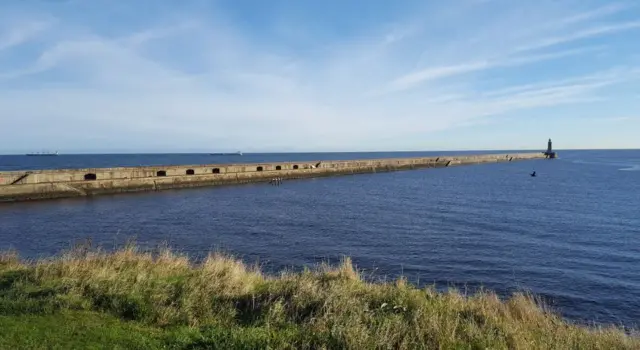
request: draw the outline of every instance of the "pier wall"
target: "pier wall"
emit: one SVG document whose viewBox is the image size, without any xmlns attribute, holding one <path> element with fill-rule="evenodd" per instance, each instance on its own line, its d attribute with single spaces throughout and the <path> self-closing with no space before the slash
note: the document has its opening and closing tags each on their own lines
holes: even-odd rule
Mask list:
<svg viewBox="0 0 640 350">
<path fill-rule="evenodd" d="M 269 181 L 274 178 L 293 179 L 426 168 L 438 168 L 462 165 L 541 159 L 545 158 L 545 153 L 518 153 L 513 154 L 464 155 L 460 156 L 408 158 L 372 159 L 368 160 L 291 162 L 245 164 L 224 164 L 134 167 L 47 170 L 0 172 L 0 201 L 15 201 L 90 196 L 113 193 L 147 191 L 157 191 L 166 189 L 237 184 Z"/>
</svg>

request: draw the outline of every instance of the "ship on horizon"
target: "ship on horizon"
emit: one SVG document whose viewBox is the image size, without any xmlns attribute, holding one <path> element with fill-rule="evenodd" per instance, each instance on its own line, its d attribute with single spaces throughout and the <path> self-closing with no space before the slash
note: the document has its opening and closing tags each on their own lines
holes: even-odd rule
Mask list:
<svg viewBox="0 0 640 350">
<path fill-rule="evenodd" d="M 28 156 L 58 156 L 59 154 L 59 152 L 57 151 L 53 152 L 35 152 L 25 154 Z"/>
<path fill-rule="evenodd" d="M 210 155 L 221 156 L 231 156 L 236 155 L 241 156 L 244 154 L 240 151 L 236 152 L 230 153 L 210 153 Z"/>
</svg>

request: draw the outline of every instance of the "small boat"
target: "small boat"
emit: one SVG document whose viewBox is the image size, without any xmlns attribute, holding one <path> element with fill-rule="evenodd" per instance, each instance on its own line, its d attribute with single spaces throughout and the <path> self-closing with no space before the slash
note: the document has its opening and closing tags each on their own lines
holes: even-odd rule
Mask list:
<svg viewBox="0 0 640 350">
<path fill-rule="evenodd" d="M 25 155 L 30 156 L 57 156 L 59 155 L 58 151 L 54 151 L 56 152 L 40 152 L 28 153 Z"/>
</svg>

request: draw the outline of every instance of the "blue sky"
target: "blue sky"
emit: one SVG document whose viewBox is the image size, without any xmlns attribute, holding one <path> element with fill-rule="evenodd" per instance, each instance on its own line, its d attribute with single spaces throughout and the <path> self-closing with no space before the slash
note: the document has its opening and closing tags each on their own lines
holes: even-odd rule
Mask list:
<svg viewBox="0 0 640 350">
<path fill-rule="evenodd" d="M 640 4 L 636 1 L 551 0 L 347 1 L 138 0 L 134 1 L 88 0 L 5 0 L 0 11 L 0 154 L 58 149 L 62 152 L 329 151 L 515 149 L 545 148 L 546 138 L 552 137 L 557 148 L 640 148 Z"/>
</svg>

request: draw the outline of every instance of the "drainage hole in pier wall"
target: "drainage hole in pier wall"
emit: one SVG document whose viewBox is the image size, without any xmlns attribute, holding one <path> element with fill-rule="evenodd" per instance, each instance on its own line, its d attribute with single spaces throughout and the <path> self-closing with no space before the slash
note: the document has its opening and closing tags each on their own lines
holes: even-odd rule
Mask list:
<svg viewBox="0 0 640 350">
<path fill-rule="evenodd" d="M 97 175 L 93 173 L 89 173 L 84 175 L 84 180 L 97 180 Z"/>
<path fill-rule="evenodd" d="M 213 168 L 212 171 L 212 173 L 217 174 L 221 173 L 220 172 L 220 169 L 218 168 Z"/>
<path fill-rule="evenodd" d="M 299 167 L 298 165 L 294 165 L 293 168 L 294 169 L 296 170 L 300 168 Z"/>
<path fill-rule="evenodd" d="M 166 171 L 162 170 L 161 171 L 157 171 L 157 174 L 155 174 L 159 177 L 167 176 L 167 175 Z"/>
<path fill-rule="evenodd" d="M 282 170 L 282 167 L 278 165 L 277 167 L 276 165 L 276 170 Z"/>
<path fill-rule="evenodd" d="M 261 171 L 263 171 L 263 167 L 262 166 L 258 166 L 256 170 L 260 172 Z"/>
<path fill-rule="evenodd" d="M 192 169 L 187 169 L 186 171 L 186 175 L 194 175 L 195 173 L 196 172 Z"/>
</svg>

